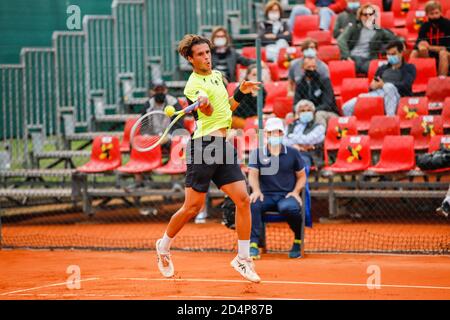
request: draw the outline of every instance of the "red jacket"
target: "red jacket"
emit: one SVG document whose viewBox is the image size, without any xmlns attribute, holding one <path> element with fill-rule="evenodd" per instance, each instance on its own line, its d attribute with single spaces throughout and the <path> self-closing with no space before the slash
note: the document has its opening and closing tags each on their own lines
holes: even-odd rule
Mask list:
<svg viewBox="0 0 450 320">
<path fill-rule="evenodd" d="M 346 0 L 334 0 L 334 3 L 328 6 L 331 10 L 333 10 L 336 14 L 341 12 L 345 10 L 347 6 Z M 316 0 L 306 0 L 305 2 L 305 6 L 309 8 L 312 11 L 316 9 L 316 4 L 315 6 Z"/>
</svg>

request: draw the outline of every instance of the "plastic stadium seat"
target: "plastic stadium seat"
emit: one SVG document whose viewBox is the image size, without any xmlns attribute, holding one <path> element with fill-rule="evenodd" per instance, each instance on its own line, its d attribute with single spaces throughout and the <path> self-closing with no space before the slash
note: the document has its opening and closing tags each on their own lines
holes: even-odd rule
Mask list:
<svg viewBox="0 0 450 320">
<path fill-rule="evenodd" d="M 120 152 L 124 153 L 125 152 L 129 152 L 130 150 L 130 136 L 131 130 L 133 126 L 136 122 L 138 118 L 138 117 L 134 118 L 131 118 L 127 119 L 125 123 L 124 130 L 123 138 L 120 144 Z"/>
<path fill-rule="evenodd" d="M 155 173 L 160 174 L 168 174 L 172 175 L 185 173 L 187 169 L 186 160 L 186 150 L 187 144 L 191 136 L 173 136 L 171 146 L 170 158 L 167 164 L 159 168 L 154 170 Z"/>
<path fill-rule="evenodd" d="M 307 37 L 307 33 L 310 31 L 314 31 L 319 30 L 319 15 L 300 15 L 295 18 L 292 38 L 292 42 L 294 46 L 298 46 L 302 44 L 303 40 Z"/>
<path fill-rule="evenodd" d="M 230 82 L 227 86 L 227 90 L 228 94 L 230 97 L 233 96 L 236 89 L 239 85 L 239 82 Z"/>
<path fill-rule="evenodd" d="M 393 12 L 395 20 L 395 26 L 398 27 L 404 26 L 406 22 L 406 17 L 407 13 L 411 10 L 415 10 L 417 7 L 417 0 L 393 0 L 391 10 Z"/>
<path fill-rule="evenodd" d="M 431 153 L 436 151 L 440 149 L 442 144 L 446 149 L 450 149 L 450 136 L 448 135 L 435 135 L 437 136 L 433 136 L 430 140 L 428 152 Z"/>
<path fill-rule="evenodd" d="M 343 60 L 341 61 L 330 61 L 328 64 L 330 72 L 330 78 L 334 91 L 335 95 L 341 95 L 341 89 L 344 78 L 356 78 L 356 72 L 355 65 L 354 61 Z"/>
<path fill-rule="evenodd" d="M 414 144 L 414 138 L 411 136 L 386 136 L 382 144 L 380 160 L 376 165 L 368 168 L 368 170 L 380 173 L 390 173 L 414 170 L 416 165 L 415 159 Z"/>
<path fill-rule="evenodd" d="M 416 78 L 413 84 L 412 88 L 414 93 L 426 92 L 428 81 L 429 79 L 437 76 L 436 61 L 434 58 L 410 58 L 409 63 L 416 65 Z"/>
<path fill-rule="evenodd" d="M 390 12 L 381 12 L 380 17 L 380 26 L 385 29 L 394 29 L 395 27 L 395 23 L 394 16 L 393 12 L 389 11 Z"/>
<path fill-rule="evenodd" d="M 257 117 L 253 117 L 249 118 L 246 118 L 245 122 L 244 131 L 253 130 L 253 129 L 257 129 L 259 128 L 258 119 Z"/>
<path fill-rule="evenodd" d="M 399 102 L 397 110 L 397 114 L 400 119 L 400 129 L 410 129 L 412 125 L 412 120 L 422 115 L 428 115 L 428 97 L 402 97 Z"/>
<path fill-rule="evenodd" d="M 326 30 L 315 30 L 313 31 L 308 31 L 307 33 L 307 37 L 316 40 L 320 48 L 321 45 L 331 45 L 332 38 L 332 34 L 330 31 Z"/>
<path fill-rule="evenodd" d="M 161 147 L 159 144 L 157 147 L 147 152 L 141 152 L 133 148 L 131 151 L 130 161 L 116 170 L 123 173 L 135 174 L 152 171 L 162 165 L 162 154 Z M 134 139 L 148 139 L 150 136 L 138 136 Z"/>
<path fill-rule="evenodd" d="M 394 30 L 396 34 L 406 40 L 406 46 L 409 50 L 413 48 L 417 38 L 420 27 L 426 20 L 426 16 L 425 11 L 421 10 L 415 11 L 409 11 L 406 16 L 406 26 L 404 29 Z"/>
<path fill-rule="evenodd" d="M 378 7 L 381 12 L 383 11 L 383 1 L 381 0 L 362 0 L 360 1 L 361 5 L 367 4 L 368 3 L 374 5 L 374 6 Z"/>
<path fill-rule="evenodd" d="M 450 77 L 437 77 L 429 79 L 427 87 L 426 94 L 429 100 L 429 110 L 438 110 L 442 109 L 443 105 L 445 99 L 450 96 Z"/>
<path fill-rule="evenodd" d="M 348 173 L 352 172 L 363 171 L 367 169 L 371 164 L 371 160 L 370 139 L 368 136 L 349 136 L 342 139 L 338 152 L 336 161 L 333 165 L 324 167 L 323 170 L 328 171 L 339 173 Z"/>
<path fill-rule="evenodd" d="M 121 164 L 121 155 L 119 145 L 119 139 L 114 136 L 97 136 L 93 141 L 90 161 L 82 166 L 77 168 L 77 171 L 87 173 L 99 173 L 103 172 L 112 171 L 118 168 Z"/>
<path fill-rule="evenodd" d="M 387 61 L 385 60 L 377 59 L 370 61 L 368 72 L 368 79 L 369 83 L 374 79 L 377 69 L 383 65 L 387 64 Z"/>
<path fill-rule="evenodd" d="M 279 77 L 283 79 L 287 78 L 288 74 L 288 71 L 292 60 L 300 58 L 302 55 L 301 49 L 298 47 L 290 47 L 286 48 L 282 48 L 280 49 L 277 61 L 277 65 L 279 76 Z"/>
<path fill-rule="evenodd" d="M 372 117 L 377 116 L 385 116 L 384 109 L 384 99 L 381 97 L 358 97 L 355 105 L 354 114 L 353 114 L 357 119 L 357 127 L 358 131 L 365 131 L 369 130 L 371 122 Z"/>
<path fill-rule="evenodd" d="M 293 112 L 293 97 L 278 97 L 274 99 L 273 112 L 274 113 L 276 117 L 284 119 L 288 113 Z"/>
<path fill-rule="evenodd" d="M 443 125 L 444 129 L 450 129 L 450 97 L 447 97 L 444 102 L 443 111 L 442 109 L 441 117 L 442 115 Z"/>
<path fill-rule="evenodd" d="M 336 45 L 322 45 L 324 46 L 319 46 L 318 50 L 317 55 L 319 59 L 328 64 L 329 64 L 330 61 L 336 60 L 340 60 L 340 50 L 338 46 Z"/>
<path fill-rule="evenodd" d="M 369 86 L 368 78 L 347 78 L 343 80 L 342 85 L 341 92 L 342 102 L 344 103 L 352 98 L 357 97 L 359 94 L 368 92 Z"/>
<path fill-rule="evenodd" d="M 235 143 L 236 149 L 241 152 L 248 152 L 254 150 L 258 148 L 258 137 L 257 132 L 255 129 L 251 129 L 244 132 L 244 133 L 245 134 L 236 136 Z"/>
<path fill-rule="evenodd" d="M 415 139 L 415 149 L 418 150 L 428 149 L 430 140 L 434 136 L 443 134 L 442 116 L 432 116 L 428 115 L 426 116 L 420 116 L 414 119 L 412 123 L 411 131 L 410 135 L 412 135 Z"/>
<path fill-rule="evenodd" d="M 370 145 L 372 150 L 378 150 L 382 148 L 383 143 L 385 136 L 396 136 L 400 135 L 400 121 L 398 116 L 373 116 L 370 121 L 370 125 L 368 134 L 370 138 Z"/>
<path fill-rule="evenodd" d="M 338 150 L 342 139 L 348 136 L 358 135 L 356 117 L 352 116 L 353 117 L 333 117 L 329 119 L 324 143 L 324 151 L 325 163 L 329 164 L 328 159 L 328 151 L 334 150 Z"/>
<path fill-rule="evenodd" d="M 273 107 L 275 99 L 279 97 L 285 97 L 287 96 L 288 88 L 288 81 L 279 81 L 277 82 L 270 82 L 264 83 L 264 86 L 267 93 L 265 104 L 263 111 L 266 113 L 272 113 L 273 111 Z"/>
<path fill-rule="evenodd" d="M 450 9 L 446 11 L 445 17 L 448 19 L 450 19 Z"/>
<path fill-rule="evenodd" d="M 257 53 L 256 48 L 257 47 L 243 47 L 242 50 L 241 54 L 245 57 L 251 59 L 256 60 Z M 266 51 L 264 47 L 261 48 L 261 53 L 262 61 L 266 62 L 267 60 L 266 55 Z"/>
</svg>

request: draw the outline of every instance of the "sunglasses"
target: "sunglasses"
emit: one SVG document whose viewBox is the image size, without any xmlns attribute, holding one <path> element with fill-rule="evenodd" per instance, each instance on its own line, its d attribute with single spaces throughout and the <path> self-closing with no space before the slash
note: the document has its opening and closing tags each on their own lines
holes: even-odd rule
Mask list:
<svg viewBox="0 0 450 320">
<path fill-rule="evenodd" d="M 363 13 L 360 15 L 368 17 L 368 16 L 372 16 L 376 13 L 373 12 L 371 13 Z"/>
</svg>

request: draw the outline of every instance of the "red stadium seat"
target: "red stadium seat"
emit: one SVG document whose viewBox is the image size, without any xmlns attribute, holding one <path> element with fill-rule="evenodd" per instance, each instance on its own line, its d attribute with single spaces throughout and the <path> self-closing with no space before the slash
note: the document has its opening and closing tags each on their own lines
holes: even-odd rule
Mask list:
<svg viewBox="0 0 450 320">
<path fill-rule="evenodd" d="M 276 62 L 268 62 L 266 64 L 269 69 L 272 81 L 280 81 L 280 76 L 278 67 Z"/>
<path fill-rule="evenodd" d="M 352 98 L 357 97 L 360 93 L 368 93 L 369 83 L 367 78 L 345 78 L 342 83 L 341 94 L 343 104 L 344 103 Z"/>
<path fill-rule="evenodd" d="M 254 150 L 258 148 L 258 135 L 256 130 L 255 129 L 251 129 L 244 132 L 244 133 L 245 134 L 236 136 L 236 148 L 242 152 L 248 152 Z"/>
<path fill-rule="evenodd" d="M 120 144 L 120 152 L 124 153 L 130 151 L 130 136 L 131 130 L 133 126 L 136 122 L 138 118 L 138 117 L 134 118 L 131 118 L 127 119 L 125 123 L 124 130 L 123 138 Z M 136 133 L 139 134 L 139 132 Z"/>
<path fill-rule="evenodd" d="M 257 47 L 243 47 L 242 50 L 242 56 L 243 56 L 250 59 L 256 60 L 257 53 L 256 48 Z M 261 53 L 262 61 L 266 62 L 267 60 L 266 55 L 266 51 L 264 47 L 261 48 Z"/>
<path fill-rule="evenodd" d="M 426 116 L 420 116 L 412 121 L 411 134 L 415 139 L 415 149 L 418 150 L 428 149 L 430 140 L 432 136 L 439 135 L 443 134 L 442 116 L 432 116 L 428 115 Z"/>
<path fill-rule="evenodd" d="M 264 86 L 267 93 L 265 104 L 263 111 L 266 113 L 272 113 L 273 111 L 273 107 L 275 99 L 279 97 L 285 97 L 287 96 L 288 88 L 288 81 L 279 81 L 277 82 L 270 82 L 264 83 Z"/>
<path fill-rule="evenodd" d="M 445 99 L 450 96 L 450 77 L 437 77 L 429 79 L 427 87 L 426 94 L 429 100 L 429 110 L 441 110 Z"/>
<path fill-rule="evenodd" d="M 348 173 L 367 170 L 366 169 L 370 166 L 371 162 L 370 137 L 366 136 L 349 136 L 342 139 L 338 152 L 336 161 L 333 165 L 324 167 L 323 170 L 330 171 L 337 173 Z"/>
<path fill-rule="evenodd" d="M 412 120 L 422 115 L 428 115 L 428 97 L 402 97 L 399 102 L 397 110 L 397 114 L 400 119 L 400 129 L 410 129 L 412 125 Z"/>
<path fill-rule="evenodd" d="M 187 97 L 179 97 L 178 100 L 178 102 L 183 109 L 186 109 L 184 108 L 188 107 L 189 104 L 186 98 Z"/>
<path fill-rule="evenodd" d="M 371 119 L 368 134 L 370 138 L 370 145 L 372 150 L 381 150 L 385 136 L 395 136 L 400 135 L 400 121 L 398 116 L 387 116 L 381 115 L 383 116 L 373 116 Z"/>
<path fill-rule="evenodd" d="M 381 13 L 383 10 L 383 5 L 382 0 L 361 0 L 360 2 L 361 6 L 365 4 L 371 4 L 377 7 Z"/>
<path fill-rule="evenodd" d="M 228 96 L 233 96 L 236 89 L 239 85 L 239 82 L 230 82 L 229 84 L 228 82 L 227 88 Z"/>
<path fill-rule="evenodd" d="M 380 160 L 376 165 L 368 168 L 368 170 L 380 173 L 392 173 L 413 170 L 416 165 L 415 161 L 414 142 L 414 138 L 411 136 L 386 136 L 382 144 Z"/>
<path fill-rule="evenodd" d="M 326 30 L 314 30 L 312 31 L 308 31 L 307 34 L 307 38 L 311 38 L 317 41 L 319 47 L 322 45 L 331 45 L 332 38 L 332 34 L 330 31 Z"/>
<path fill-rule="evenodd" d="M 448 19 L 450 19 L 450 9 L 446 11 L 445 17 Z"/>
<path fill-rule="evenodd" d="M 368 131 L 370 126 L 372 117 L 377 116 L 385 116 L 384 109 L 384 99 L 381 97 L 358 97 L 355 106 L 354 111 L 354 115 L 357 119 L 357 127 L 358 131 Z"/>
<path fill-rule="evenodd" d="M 354 61 L 343 60 L 341 61 L 330 61 L 328 64 L 330 72 L 330 78 L 334 91 L 335 95 L 341 95 L 341 89 L 344 78 L 356 78 L 356 72 L 355 65 Z"/>
<path fill-rule="evenodd" d="M 186 150 L 187 144 L 190 138 L 189 136 L 173 136 L 171 146 L 170 158 L 167 164 L 159 168 L 154 170 L 155 173 L 160 174 L 168 174 L 172 175 L 185 173 L 187 169 L 186 160 Z"/>
<path fill-rule="evenodd" d="M 428 153 L 431 153 L 436 151 L 440 149 L 441 147 L 441 145 L 445 147 L 443 148 L 450 149 L 450 136 L 448 135 L 437 135 L 435 136 L 434 136 L 430 139 Z"/>
<path fill-rule="evenodd" d="M 77 169 L 77 171 L 87 173 L 99 173 L 103 172 L 112 171 L 118 168 L 121 164 L 121 155 L 119 145 L 119 139 L 114 136 L 97 136 L 93 141 L 90 161 Z"/>
<path fill-rule="evenodd" d="M 374 79 L 377 69 L 383 65 L 387 64 L 387 61 L 385 60 L 377 59 L 370 61 L 368 72 L 368 79 L 369 83 Z"/>
<path fill-rule="evenodd" d="M 328 151 L 334 150 L 338 150 L 342 139 L 348 136 L 353 136 L 358 134 L 356 117 L 352 116 L 353 117 L 333 117 L 329 119 L 327 127 L 326 135 L 324 143 L 324 151 L 325 163 L 328 164 Z"/>
<path fill-rule="evenodd" d="M 140 173 L 149 172 L 161 166 L 162 164 L 162 154 L 161 147 L 159 144 L 157 147 L 149 151 L 145 152 L 141 152 L 133 148 L 132 148 L 130 157 L 130 161 L 126 164 L 122 166 L 117 169 L 119 172 L 132 174 L 136 174 Z M 135 139 L 153 139 L 148 136 L 136 136 Z"/>
<path fill-rule="evenodd" d="M 413 84 L 412 88 L 414 93 L 426 92 L 428 81 L 429 79 L 437 76 L 436 64 L 436 60 L 433 58 L 410 58 L 409 63 L 416 65 L 416 78 Z"/>
<path fill-rule="evenodd" d="M 325 63 L 329 64 L 330 61 L 336 60 L 340 60 L 340 50 L 338 46 L 334 45 L 322 45 L 324 46 L 319 46 L 317 54 L 318 58 L 324 62 Z"/>
<path fill-rule="evenodd" d="M 395 23 L 394 16 L 393 12 L 389 11 L 387 12 L 381 12 L 380 17 L 380 26 L 385 29 L 394 29 L 395 27 Z"/>
<path fill-rule="evenodd" d="M 274 113 L 276 117 L 284 119 L 288 113 L 293 112 L 293 97 L 289 97 L 285 96 L 287 97 L 279 97 L 275 98 L 273 108 L 273 113 Z"/>
<path fill-rule="evenodd" d="M 426 13 L 422 10 L 415 11 L 408 11 L 406 18 L 406 25 L 405 29 L 394 29 L 395 33 L 406 40 L 406 45 L 408 49 L 412 49 L 416 41 L 420 27 L 426 20 Z"/>
<path fill-rule="evenodd" d="M 417 7 L 417 0 L 393 0 L 391 10 L 393 12 L 395 20 L 395 26 L 397 27 L 401 27 L 405 25 L 406 21 L 406 17 L 407 13 L 411 10 L 412 11 L 416 9 Z"/>
<path fill-rule="evenodd" d="M 292 61 L 301 57 L 302 53 L 301 48 L 297 47 L 290 47 L 286 48 L 281 48 L 278 55 L 277 64 L 279 77 L 283 79 L 287 78 L 288 74 L 288 71 Z"/>
<path fill-rule="evenodd" d="M 292 42 L 294 46 L 298 46 L 302 44 L 303 40 L 307 37 L 307 33 L 310 31 L 314 31 L 319 30 L 319 15 L 298 15 L 295 19 L 292 37 Z"/>
<path fill-rule="evenodd" d="M 443 109 L 441 114 L 443 121 L 443 125 L 444 129 L 450 129 L 450 97 L 447 97 L 444 102 L 444 104 Z"/>
</svg>

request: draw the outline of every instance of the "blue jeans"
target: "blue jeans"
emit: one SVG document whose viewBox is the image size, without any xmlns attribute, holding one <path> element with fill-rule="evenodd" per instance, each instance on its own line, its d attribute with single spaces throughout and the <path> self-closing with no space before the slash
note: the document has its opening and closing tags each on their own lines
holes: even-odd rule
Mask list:
<svg viewBox="0 0 450 320">
<path fill-rule="evenodd" d="M 319 12 L 320 22 L 319 28 L 323 30 L 329 30 L 330 28 L 332 16 L 335 15 L 334 11 L 327 7 L 317 7 L 319 8 Z M 301 15 L 312 15 L 312 13 L 310 9 L 303 5 L 296 5 L 292 10 L 289 19 L 289 24 L 291 32 L 293 32 L 295 20 L 296 16 Z"/>
<path fill-rule="evenodd" d="M 264 200 L 262 201 L 258 200 L 254 203 L 251 204 L 252 223 L 251 236 L 251 242 L 258 243 L 261 235 L 262 226 L 262 213 L 270 211 L 276 211 L 283 215 L 287 215 L 287 221 L 291 229 L 295 235 L 295 239 L 301 239 L 301 229 L 302 225 L 301 206 L 294 197 L 285 198 L 285 194 L 264 194 Z"/>
</svg>

